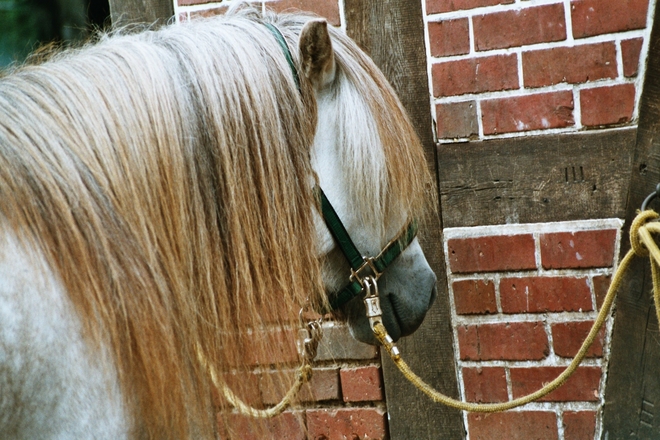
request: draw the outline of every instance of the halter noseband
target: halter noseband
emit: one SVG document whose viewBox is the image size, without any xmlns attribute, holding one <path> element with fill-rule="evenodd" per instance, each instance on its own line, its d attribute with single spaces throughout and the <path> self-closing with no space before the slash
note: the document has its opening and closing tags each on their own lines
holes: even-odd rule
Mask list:
<svg viewBox="0 0 660 440">
<path fill-rule="evenodd" d="M 321 207 L 321 212 L 328 229 L 351 266 L 351 274 L 349 278 L 349 284 L 337 292 L 329 296 L 330 311 L 337 310 L 368 288 L 365 284 L 367 277 L 377 280 L 391 263 L 409 246 L 416 236 L 418 228 L 417 222 L 413 220 L 409 221 L 405 228 L 381 250 L 376 257 L 363 256 L 358 250 L 336 212 L 323 191 L 319 186 L 315 186 L 314 190 Z M 283 36 L 277 27 L 270 23 L 263 23 L 276 39 L 282 50 L 293 74 L 294 79 L 299 91 L 301 90 L 299 77 L 289 48 Z"/>
</svg>

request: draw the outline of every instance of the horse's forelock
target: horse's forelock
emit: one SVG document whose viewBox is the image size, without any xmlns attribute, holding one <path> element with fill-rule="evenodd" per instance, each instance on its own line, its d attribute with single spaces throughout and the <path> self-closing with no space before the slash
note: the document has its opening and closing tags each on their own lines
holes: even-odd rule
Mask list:
<svg viewBox="0 0 660 440">
<path fill-rule="evenodd" d="M 433 182 L 429 173 L 420 141 L 393 89 L 372 61 L 358 47 L 355 43 L 339 31 L 332 29 L 333 43 L 336 57 L 338 73 L 334 86 L 337 97 L 335 102 L 342 107 L 335 113 L 340 117 L 342 165 L 348 170 L 345 174 L 350 181 L 351 199 L 361 201 L 356 207 L 362 217 L 362 224 L 379 232 L 386 242 L 392 237 L 383 236 L 384 228 L 383 219 L 394 218 L 399 221 L 406 221 L 400 218 L 401 213 L 406 213 L 408 217 L 422 219 L 426 217 L 432 191 Z"/>
<path fill-rule="evenodd" d="M 139 422 L 135 433 L 159 438 L 187 436 L 192 423 L 207 434 L 214 431 L 209 373 L 197 363 L 196 352 L 200 348 L 221 373 L 240 366 L 244 359 L 275 363 L 282 344 L 294 343 L 253 336 L 266 326 L 280 326 L 275 338 L 282 338 L 306 297 L 320 294 L 321 284 L 314 242 L 309 153 L 315 122 L 315 109 L 311 103 L 311 86 L 303 83 L 303 97 L 292 85 L 291 73 L 278 45 L 264 27 L 243 18 L 229 18 L 167 28 L 157 32 L 101 38 L 101 44 L 56 57 L 42 65 L 27 67 L 0 80 L 0 213 L 18 235 L 32 235 L 69 292 L 92 343 L 109 343 L 126 394 L 137 398 L 127 403 Z M 232 382 L 241 394 L 253 384 L 248 380 Z"/>
</svg>

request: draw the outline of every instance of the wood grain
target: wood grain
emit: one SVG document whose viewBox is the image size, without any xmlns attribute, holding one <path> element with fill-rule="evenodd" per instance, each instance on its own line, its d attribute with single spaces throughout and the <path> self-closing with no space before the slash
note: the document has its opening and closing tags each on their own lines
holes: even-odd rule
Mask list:
<svg viewBox="0 0 660 440">
<path fill-rule="evenodd" d="M 431 169 L 436 169 L 437 153 L 432 131 L 424 41 L 424 27 L 421 2 L 404 2 L 392 0 L 370 1 L 344 0 L 348 35 L 360 44 L 371 56 L 398 93 L 424 145 L 427 161 Z M 399 345 L 407 361 L 422 377 L 441 391 L 454 397 L 458 396 L 446 276 L 441 232 L 442 224 L 438 214 L 438 221 L 430 224 L 421 234 L 422 244 L 430 264 L 438 277 L 438 297 L 420 329 L 411 336 L 400 341 Z M 383 365 L 391 439 L 458 439 L 466 437 L 460 412 L 434 403 L 408 383 L 389 359 L 383 358 Z"/>
<path fill-rule="evenodd" d="M 603 438 L 650 439 L 659 437 L 660 429 L 660 335 L 651 293 L 652 288 L 649 264 L 645 259 L 638 259 L 626 277 L 617 297 L 611 357 L 605 394 L 605 404 L 603 414 Z M 629 169 L 630 189 L 627 195 L 626 224 L 628 228 L 644 198 L 653 191 L 660 180 L 660 23 L 655 19 L 653 26 L 648 53 L 649 57 L 640 106 L 640 116 L 637 136 L 632 163 Z M 627 229 L 622 241 L 622 254 L 630 248 Z M 659 212 L 660 205 L 655 200 L 650 207 Z M 660 6 L 656 5 L 656 17 Z"/>
<path fill-rule="evenodd" d="M 142 23 L 153 24 L 164 24 L 172 17 L 174 13 L 172 0 L 109 0 L 110 11 L 111 19 L 113 26 L 124 26 L 130 24 Z"/>
<path fill-rule="evenodd" d="M 625 196 L 628 190 L 630 155 L 635 139 L 635 128 L 616 130 L 507 139 L 501 140 L 442 145 L 439 150 L 440 187 L 444 227 L 451 227 L 515 223 L 529 223 L 614 217 L 624 218 L 625 213 Z"/>
</svg>

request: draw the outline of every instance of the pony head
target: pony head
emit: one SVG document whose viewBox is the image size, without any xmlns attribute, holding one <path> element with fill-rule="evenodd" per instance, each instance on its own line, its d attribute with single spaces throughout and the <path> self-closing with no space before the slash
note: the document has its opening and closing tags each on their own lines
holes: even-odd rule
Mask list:
<svg viewBox="0 0 660 440">
<path fill-rule="evenodd" d="M 396 237 L 411 219 L 424 217 L 427 190 L 432 186 L 420 143 L 394 91 L 370 59 L 346 36 L 327 25 L 324 20 L 311 19 L 301 29 L 298 45 L 303 73 L 314 87 L 317 105 L 318 119 L 312 154 L 312 162 L 318 181 L 363 256 L 376 256 L 387 243 Z M 415 239 L 383 274 L 378 283 L 384 324 L 394 339 L 410 334 L 418 328 L 436 296 L 436 278 Z M 345 257 L 338 248 L 326 226 L 316 217 L 319 252 L 324 258 L 323 275 L 326 289 L 331 295 L 345 285 L 351 273 Z M 363 298 L 357 296 L 342 308 L 354 337 L 360 341 L 375 344 L 375 339 L 367 318 Z"/>
</svg>

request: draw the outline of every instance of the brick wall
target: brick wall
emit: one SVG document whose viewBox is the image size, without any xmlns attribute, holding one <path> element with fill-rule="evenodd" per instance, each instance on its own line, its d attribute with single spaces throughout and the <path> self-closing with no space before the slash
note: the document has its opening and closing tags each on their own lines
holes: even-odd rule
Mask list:
<svg viewBox="0 0 660 440">
<path fill-rule="evenodd" d="M 427 19 L 429 67 L 437 133 L 440 143 L 526 134 L 559 133 L 614 126 L 635 124 L 650 30 L 649 24 L 653 0 L 425 0 Z"/>
<path fill-rule="evenodd" d="M 221 439 L 264 440 L 263 432 L 271 432 L 273 440 L 298 440 L 383 439 L 387 437 L 387 424 L 383 382 L 377 348 L 357 342 L 350 335 L 346 326 L 327 321 L 324 325 L 324 333 L 315 362 L 312 381 L 304 386 L 298 396 L 298 403 L 290 410 L 272 419 L 255 419 L 232 412 L 218 415 Z M 293 380 L 294 368 L 288 371 L 272 370 L 265 359 L 249 377 L 237 377 L 232 380 L 251 381 L 253 393 L 241 397 L 253 407 L 272 406 L 281 400 Z M 292 358 L 279 360 L 295 365 L 297 358 L 292 349 Z"/>
<path fill-rule="evenodd" d="M 425 8 L 429 81 L 429 94 L 439 143 L 564 133 L 635 124 L 644 71 L 652 12 L 656 0 L 420 0 Z M 446 229 L 445 240 L 454 341 L 461 396 L 472 402 L 505 402 L 537 389 L 555 377 L 569 363 L 589 329 L 608 286 L 618 252 L 621 223 L 619 219 L 580 222 Z M 276 439 L 387 439 L 387 418 L 378 350 L 355 342 L 342 325 L 328 322 L 311 388 L 304 390 L 301 404 L 272 421 L 257 421 L 233 414 L 218 416 L 221 427 L 230 419 L 240 438 L 250 439 L 256 423 L 263 423 Z M 538 402 L 503 414 L 464 414 L 469 440 L 522 439 L 589 440 L 600 437 L 600 415 L 604 389 L 611 325 L 610 321 L 569 383 Z M 346 28 L 342 0 L 271 0 L 252 3 L 280 11 L 293 8 L 311 11 L 327 18 L 335 26 Z M 231 1 L 173 0 L 178 22 L 223 12 Z M 264 376 L 274 374 L 265 367 L 252 376 L 255 393 L 248 399 L 256 405 L 273 404 L 280 396 L 261 387 Z"/>
<path fill-rule="evenodd" d="M 265 7 L 279 12 L 289 10 L 299 10 L 312 12 L 326 18 L 330 24 L 340 27 L 342 23 L 343 10 L 340 6 L 340 0 L 272 0 L 258 1 L 250 1 L 254 6 Z M 178 21 L 183 21 L 191 18 L 208 16 L 221 13 L 231 4 L 232 0 L 173 0 L 175 13 L 176 17 Z"/>
<path fill-rule="evenodd" d="M 533 392 L 552 380 L 570 363 L 590 329 L 607 289 L 618 253 L 621 220 L 614 219 L 573 222 L 444 229 L 455 344 L 461 393 L 464 399 L 473 402 L 505 402 Z M 561 440 L 592 440 L 599 437 L 599 412 L 602 405 L 611 321 L 589 351 L 587 358 L 567 383 L 539 401 L 509 412 L 489 415 L 477 414 L 464 415 L 470 440 L 552 439 Z"/>
</svg>

